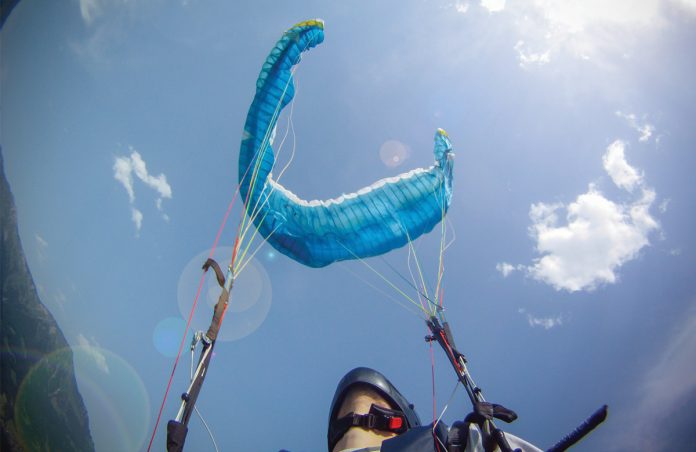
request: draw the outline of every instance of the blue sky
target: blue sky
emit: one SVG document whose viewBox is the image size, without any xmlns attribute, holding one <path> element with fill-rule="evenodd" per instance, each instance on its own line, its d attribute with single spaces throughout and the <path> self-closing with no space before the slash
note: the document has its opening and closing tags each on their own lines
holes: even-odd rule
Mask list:
<svg viewBox="0 0 696 452">
<path fill-rule="evenodd" d="M 323 199 L 354 191 L 384 177 L 432 164 L 432 136 L 439 126 L 448 132 L 455 150 L 454 193 L 447 226 L 456 237 L 445 256 L 445 305 L 455 336 L 487 398 L 516 410 L 521 417 L 507 430 L 547 448 L 603 403 L 610 404 L 610 418 L 578 450 L 665 449 L 690 433 L 696 414 L 696 298 L 693 182 L 696 102 L 696 5 L 692 0 L 592 1 L 477 1 L 227 2 L 211 0 L 93 0 L 50 2 L 23 0 L 2 29 L 2 152 L 17 206 L 21 239 L 40 295 L 75 350 L 78 377 L 98 451 L 145 449 L 173 364 L 172 349 L 177 347 L 201 275 L 196 269 L 210 249 L 235 188 L 239 141 L 261 63 L 283 31 L 297 22 L 317 17 L 325 20 L 326 41 L 304 57 L 296 74 L 298 89 L 292 115 L 296 150 L 282 184 L 305 199 Z M 394 292 L 358 261 L 308 269 L 264 246 L 240 278 L 199 404 L 221 450 L 323 450 L 327 417 L 336 382 L 349 369 L 364 364 L 384 372 L 415 404 L 423 420 L 432 418 L 431 363 L 424 322 L 394 301 Z M 188 358 L 184 352 L 154 445 L 164 446 L 164 422 L 175 416 L 188 376 Z M 443 354 L 434 351 L 438 410 L 447 403 L 455 381 Z M 439 237 L 437 229 L 415 244 L 426 275 L 434 285 Z M 187 442 L 190 450 L 213 450 L 204 426 L 194 417 Z M 194 325 L 206 328 L 210 301 L 218 297 L 211 280 L 206 282 Z M 471 409 L 461 388 L 450 402 L 444 419 L 451 424 Z M 221 239 L 221 262 L 229 252 L 240 213 L 234 208 Z M 405 248 L 391 252 L 385 259 L 407 275 L 409 254 Z M 399 280 L 379 258 L 371 260 L 391 279 Z"/>
</svg>

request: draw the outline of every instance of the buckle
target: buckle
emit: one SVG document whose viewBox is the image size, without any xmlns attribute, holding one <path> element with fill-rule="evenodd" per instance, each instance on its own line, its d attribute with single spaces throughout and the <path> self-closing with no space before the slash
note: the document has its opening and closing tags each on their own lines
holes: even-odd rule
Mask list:
<svg viewBox="0 0 696 452">
<path fill-rule="evenodd" d="M 376 425 L 377 418 L 373 413 L 369 413 L 365 416 L 366 424 L 366 428 L 370 429 L 374 429 Z"/>
<path fill-rule="evenodd" d="M 406 417 L 400 411 L 383 408 L 373 404 L 369 413 L 362 414 L 351 413 L 337 422 L 347 422 L 346 430 L 352 427 L 360 427 L 366 429 L 372 429 L 392 432 L 397 433 L 404 433 L 407 429 Z"/>
<path fill-rule="evenodd" d="M 401 416 L 398 416 L 394 417 L 390 417 L 388 421 L 388 427 L 391 431 L 398 432 L 401 430 L 404 425 L 404 420 Z"/>
<path fill-rule="evenodd" d="M 368 429 L 374 429 L 377 424 L 377 418 L 374 413 L 360 414 L 350 413 L 352 414 L 347 415 L 352 417 L 351 426 L 354 427 L 360 427 Z"/>
</svg>

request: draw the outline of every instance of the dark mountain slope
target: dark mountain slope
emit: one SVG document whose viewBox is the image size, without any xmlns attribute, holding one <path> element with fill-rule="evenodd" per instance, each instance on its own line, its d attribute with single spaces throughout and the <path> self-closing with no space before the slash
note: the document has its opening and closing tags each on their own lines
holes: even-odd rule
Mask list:
<svg viewBox="0 0 696 452">
<path fill-rule="evenodd" d="M 64 336 L 50 313 L 40 301 L 25 258 L 18 232 L 14 200 L 4 173 L 2 156 L 0 152 L 0 352 L 0 424 L 1 434 L 0 451 L 34 450 L 67 451 L 93 451 L 94 447 L 89 428 L 87 413 L 75 379 L 72 353 Z"/>
</svg>

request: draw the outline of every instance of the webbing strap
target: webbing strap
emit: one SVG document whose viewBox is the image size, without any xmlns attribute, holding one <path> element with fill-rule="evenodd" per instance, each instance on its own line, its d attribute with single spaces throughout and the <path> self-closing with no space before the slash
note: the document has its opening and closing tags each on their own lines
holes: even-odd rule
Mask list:
<svg viewBox="0 0 696 452">
<path fill-rule="evenodd" d="M 206 334 L 209 340 L 214 341 L 216 340 L 222 322 L 222 318 L 226 310 L 229 300 L 230 295 L 227 289 L 223 288 L 220 296 L 215 306 L 213 318 Z"/>
<path fill-rule="evenodd" d="M 353 412 L 331 422 L 330 429 L 330 435 L 331 443 L 334 444 L 340 440 L 350 428 L 359 427 L 370 430 L 377 430 L 396 433 L 399 434 L 404 432 L 409 428 L 404 414 L 399 410 L 395 410 L 384 408 L 372 403 L 370 410 L 367 414 L 357 414 Z"/>
</svg>

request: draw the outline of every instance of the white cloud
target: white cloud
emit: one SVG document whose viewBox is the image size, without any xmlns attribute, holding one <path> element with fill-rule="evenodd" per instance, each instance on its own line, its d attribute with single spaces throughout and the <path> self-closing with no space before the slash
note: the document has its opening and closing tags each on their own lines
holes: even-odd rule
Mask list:
<svg viewBox="0 0 696 452">
<path fill-rule="evenodd" d="M 640 123 L 634 113 L 627 114 L 617 110 L 616 115 L 626 120 L 629 126 L 640 133 L 639 141 L 643 142 L 648 141 L 653 134 L 655 130 L 654 126 L 646 122 Z"/>
<path fill-rule="evenodd" d="M 163 198 L 172 198 L 172 191 L 171 187 L 167 182 L 166 177 L 163 173 L 155 176 L 149 174 L 146 163 L 140 154 L 135 150 L 131 148 L 131 154 L 127 157 L 116 157 L 113 169 L 114 173 L 114 177 L 126 190 L 128 194 L 131 207 L 131 218 L 136 227 L 136 231 L 140 231 L 143 219 L 143 213 L 134 206 L 135 200 L 135 195 L 133 174 L 147 186 L 156 191 L 159 195 L 155 202 L 158 211 L 160 211 L 164 220 L 169 221 L 168 215 L 163 212 L 162 201 Z"/>
<path fill-rule="evenodd" d="M 134 202 L 135 198 L 133 186 L 132 171 L 132 165 L 129 157 L 116 157 L 113 169 L 114 171 L 114 178 L 122 184 L 128 193 L 130 202 Z"/>
<path fill-rule="evenodd" d="M 171 198 L 172 194 L 171 188 L 167 183 L 165 174 L 161 174 L 156 177 L 149 174 L 147 170 L 146 165 L 140 154 L 136 151 L 132 149 L 131 158 L 132 167 L 139 179 L 155 190 L 164 198 Z"/>
<path fill-rule="evenodd" d="M 659 229 L 659 224 L 650 214 L 649 210 L 656 198 L 656 194 L 654 190 L 644 187 L 642 190 L 642 197 L 630 206 L 630 217 L 635 227 L 639 229 L 647 238 L 647 234 L 651 231 Z"/>
<path fill-rule="evenodd" d="M 496 270 L 500 272 L 505 278 L 515 271 L 526 271 L 526 266 L 522 265 L 513 265 L 505 262 L 500 263 L 496 264 Z"/>
<path fill-rule="evenodd" d="M 94 24 L 99 17 L 103 16 L 112 17 L 114 14 L 124 10 L 128 11 L 137 8 L 139 1 L 137 0 L 79 0 L 80 6 L 80 13 L 86 25 L 90 26 Z"/>
<path fill-rule="evenodd" d="M 35 233 L 35 239 L 37 243 L 37 251 L 38 259 L 40 262 L 44 262 L 46 257 L 45 252 L 48 247 L 48 242 L 39 235 Z"/>
<path fill-rule="evenodd" d="M 169 217 L 166 213 L 163 212 L 162 201 L 161 197 L 160 199 L 159 197 L 156 202 L 156 205 L 157 209 L 161 214 L 163 219 L 167 222 L 169 222 L 170 218 Z"/>
<path fill-rule="evenodd" d="M 680 7 L 686 12 L 691 14 L 696 15 L 696 0 L 674 0 L 674 2 L 673 3 Z"/>
<path fill-rule="evenodd" d="M 539 318 L 535 317 L 530 314 L 527 314 L 528 323 L 531 327 L 535 327 L 540 326 L 547 330 L 548 330 L 554 327 L 562 325 L 562 320 L 561 316 L 553 317 Z"/>
<path fill-rule="evenodd" d="M 641 135 L 639 139 L 639 141 L 647 141 L 651 136 L 654 130 L 654 126 L 650 125 L 651 124 L 646 124 L 646 125 L 638 129 L 640 131 Z"/>
<path fill-rule="evenodd" d="M 505 9 L 506 0 L 481 0 L 481 6 L 488 10 L 491 13 L 495 12 L 499 12 Z"/>
<path fill-rule="evenodd" d="M 62 292 L 63 291 L 59 289 L 55 291 L 54 295 L 53 300 L 60 310 L 64 312 L 65 310 L 65 305 L 67 301 L 67 296 Z"/>
<path fill-rule="evenodd" d="M 506 277 L 514 271 L 522 271 L 528 276 L 552 286 L 557 290 L 577 291 L 594 289 L 602 284 L 611 284 L 617 281 L 617 271 L 624 264 L 638 257 L 640 251 L 650 244 L 649 237 L 651 233 L 660 231 L 660 224 L 649 212 L 656 199 L 656 192 L 645 184 L 642 172 L 629 165 L 625 157 L 625 144 L 617 139 L 608 146 L 603 158 L 604 168 L 617 186 L 635 194 L 633 200 L 627 203 L 617 203 L 605 197 L 593 184 L 589 185 L 587 192 L 579 195 L 570 204 L 537 202 L 530 206 L 529 215 L 532 223 L 528 230 L 531 237 L 535 240 L 537 253 L 541 256 L 534 260 L 532 265 L 515 265 L 504 262 L 497 264 L 496 269 Z M 658 206 L 660 211 L 666 210 L 668 199 Z"/>
<path fill-rule="evenodd" d="M 556 224 L 558 220 L 556 213 L 557 210 L 564 206 L 560 203 L 551 204 L 539 203 L 537 204 L 533 204 L 530 208 L 529 216 L 536 225 L 542 225 L 546 227 L 552 226 Z"/>
<path fill-rule="evenodd" d="M 80 9 L 81 15 L 84 21 L 89 25 L 93 22 L 94 18 L 101 13 L 101 9 L 99 0 L 80 0 Z"/>
<path fill-rule="evenodd" d="M 131 67 L 135 71 L 142 67 L 142 59 L 148 57 L 132 52 L 124 52 L 124 42 L 128 42 L 128 34 L 134 24 L 142 23 L 143 19 L 147 19 L 153 11 L 145 6 L 153 0 L 79 0 L 80 14 L 87 32 L 81 34 L 68 41 L 69 48 L 74 52 L 87 71 L 94 73 L 112 73 L 116 67 L 123 68 Z M 156 3 L 165 3 L 158 0 Z"/>
<path fill-rule="evenodd" d="M 658 208 L 661 213 L 666 213 L 668 209 L 668 207 L 671 201 L 669 198 L 665 198 L 659 205 Z"/>
<path fill-rule="evenodd" d="M 459 13 L 464 14 L 466 14 L 469 10 L 470 6 L 468 2 L 457 1 L 454 5 L 455 10 Z"/>
<path fill-rule="evenodd" d="M 80 347 L 84 350 L 87 355 L 92 358 L 99 369 L 106 374 L 109 374 L 110 371 L 108 366 L 104 355 L 101 351 L 98 345 L 94 339 L 91 341 L 87 339 L 83 334 L 79 334 L 77 339 Z"/>
<path fill-rule="evenodd" d="M 540 326 L 547 330 L 552 328 L 558 326 L 562 325 L 562 319 L 560 316 L 551 318 L 553 317 L 540 318 L 534 317 L 530 314 L 527 314 L 528 322 L 530 326 L 535 327 Z"/>
<path fill-rule="evenodd" d="M 503 277 L 507 277 L 508 276 L 513 272 L 514 272 L 516 268 L 512 265 L 506 262 L 502 262 L 504 263 L 498 263 L 496 266 L 496 270 L 502 273 Z"/>
<path fill-rule="evenodd" d="M 630 192 L 637 186 L 642 184 L 643 177 L 641 173 L 627 163 L 625 156 L 625 144 L 622 140 L 617 140 L 608 146 L 607 150 L 603 157 L 603 166 L 613 181 L 617 186 Z"/>
<path fill-rule="evenodd" d="M 41 248 L 45 248 L 48 247 L 48 242 L 39 235 L 37 234 L 35 234 L 35 238 L 37 242 L 37 243 Z"/>
<path fill-rule="evenodd" d="M 520 40 L 514 47 L 514 49 L 517 53 L 520 66 L 524 68 L 530 65 L 535 64 L 540 66 L 546 64 L 550 62 L 550 50 L 547 50 L 543 53 L 536 53 L 526 50 L 525 47 L 524 41 Z"/>
<path fill-rule="evenodd" d="M 661 0 L 642 0 L 638 2 L 631 0 L 615 0 L 608 2 L 601 0 L 534 0 L 533 5 L 542 12 L 549 22 L 570 32 L 579 32 L 586 31 L 594 26 L 605 24 L 616 27 L 629 26 L 644 26 L 653 25 L 659 16 Z"/>
<path fill-rule="evenodd" d="M 566 207 L 566 224 L 558 225 L 557 211 L 564 206 L 559 205 L 535 204 L 530 208 L 530 216 L 533 222 L 529 232 L 537 242 L 536 249 L 541 256 L 527 269 L 532 277 L 551 285 L 558 290 L 576 291 L 593 289 L 601 283 L 614 283 L 617 278 L 616 271 L 620 266 L 637 257 L 639 251 L 649 243 L 648 234 L 659 226 L 649 213 L 649 208 L 656 196 L 652 190 L 644 189 L 642 198 L 628 206 L 614 203 L 606 198 L 591 185 L 588 192 L 577 197 L 576 201 Z"/>
<path fill-rule="evenodd" d="M 136 226 L 136 230 L 139 232 L 142 226 L 143 214 L 137 209 L 133 207 L 132 206 L 131 217 L 132 220 Z"/>
<path fill-rule="evenodd" d="M 536 241 L 536 250 L 541 256 L 527 269 L 530 276 L 551 285 L 557 289 L 570 291 L 591 290 L 603 283 L 614 283 L 617 279 L 616 271 L 625 263 L 636 258 L 640 250 L 649 244 L 649 233 L 659 229 L 659 225 L 649 212 L 656 198 L 655 192 L 644 185 L 643 174 L 626 163 L 623 141 L 617 140 L 609 145 L 603 159 L 604 167 L 616 185 L 631 192 L 638 186 L 641 190 L 640 197 L 629 204 L 618 204 L 608 199 L 592 185 L 570 205 L 537 203 L 530 206 L 530 234 Z M 565 208 L 565 224 L 560 224 L 558 212 Z"/>
<path fill-rule="evenodd" d="M 525 2 L 512 2 L 506 9 L 518 30 L 518 42 L 515 46 L 521 66 L 525 67 L 531 63 L 542 64 L 547 63 L 559 54 L 568 54 L 577 58 L 611 64 L 618 58 L 626 58 L 637 42 L 648 34 L 658 32 L 669 23 L 666 13 L 668 6 L 678 4 L 688 13 L 696 14 L 696 0 L 642 0 L 638 2 L 631 0 L 532 0 Z M 525 42 L 525 48 L 519 47 L 519 41 Z"/>
<path fill-rule="evenodd" d="M 531 314 L 527 313 L 525 309 L 521 308 L 518 312 L 526 315 L 527 321 L 530 327 L 541 327 L 547 330 L 559 326 L 563 325 L 563 319 L 561 315 L 553 317 L 537 317 Z"/>
</svg>

